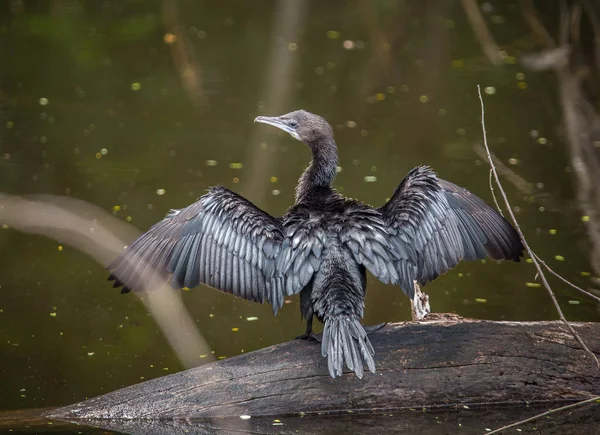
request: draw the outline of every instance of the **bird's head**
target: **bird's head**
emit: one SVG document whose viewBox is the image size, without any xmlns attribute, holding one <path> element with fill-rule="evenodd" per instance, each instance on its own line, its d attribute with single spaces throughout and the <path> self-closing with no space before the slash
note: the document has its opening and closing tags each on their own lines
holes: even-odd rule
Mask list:
<svg viewBox="0 0 600 435">
<path fill-rule="evenodd" d="M 303 142 L 312 147 L 314 145 L 324 140 L 328 140 L 333 139 L 333 131 L 330 125 L 321 117 L 312 113 L 302 110 L 298 110 L 280 116 L 274 117 L 259 116 L 255 118 L 255 122 L 267 124 L 278 128 L 286 132 L 296 139 Z"/>
</svg>

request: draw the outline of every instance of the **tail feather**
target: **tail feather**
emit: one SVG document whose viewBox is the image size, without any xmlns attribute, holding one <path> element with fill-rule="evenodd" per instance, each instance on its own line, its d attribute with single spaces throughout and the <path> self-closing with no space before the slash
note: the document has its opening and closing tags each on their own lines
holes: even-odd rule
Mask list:
<svg viewBox="0 0 600 435">
<path fill-rule="evenodd" d="M 357 378 L 362 378 L 364 371 L 363 360 L 371 372 L 375 374 L 374 350 L 367 336 L 367 334 L 357 318 L 352 316 L 339 316 L 326 319 L 323 335 L 322 344 L 322 355 L 328 359 L 328 366 L 329 372 L 332 378 L 342 375 L 344 361 L 349 369 L 355 371 Z"/>
</svg>

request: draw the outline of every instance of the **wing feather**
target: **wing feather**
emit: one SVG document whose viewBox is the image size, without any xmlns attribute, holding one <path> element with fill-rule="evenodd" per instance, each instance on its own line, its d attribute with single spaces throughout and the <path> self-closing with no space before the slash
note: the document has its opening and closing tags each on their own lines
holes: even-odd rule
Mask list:
<svg viewBox="0 0 600 435">
<path fill-rule="evenodd" d="M 149 288 L 148 277 L 156 273 L 169 280 L 173 288 L 194 287 L 202 283 L 243 298 L 262 303 L 266 300 L 272 303 L 275 313 L 282 306 L 284 296 L 281 282 L 290 281 L 290 295 L 301 290 L 290 277 L 285 276 L 280 270 L 290 270 L 290 265 L 279 259 L 285 237 L 285 230 L 281 221 L 264 212 L 242 197 L 227 189 L 220 187 L 213 187 L 195 203 L 181 210 L 173 210 L 162 220 L 130 245 L 108 268 L 111 272 L 109 279 L 115 280 L 115 287 L 123 286 L 123 292 L 144 290 Z M 298 260 L 298 253 L 293 257 L 289 251 L 286 255 L 289 260 Z M 309 275 L 304 272 L 302 282 Z"/>
<path fill-rule="evenodd" d="M 507 259 L 518 261 L 523 253 L 523 245 L 514 228 L 498 213 L 479 198 L 468 191 L 438 177 L 429 167 L 421 166 L 410 171 L 387 203 L 378 209 L 391 237 L 390 243 L 399 258 L 395 262 L 395 268 L 398 273 L 401 287 L 412 299 L 414 290 L 413 279 L 423 285 L 452 268 L 463 259 L 469 260 L 482 259 L 488 256 L 497 260 Z"/>
</svg>

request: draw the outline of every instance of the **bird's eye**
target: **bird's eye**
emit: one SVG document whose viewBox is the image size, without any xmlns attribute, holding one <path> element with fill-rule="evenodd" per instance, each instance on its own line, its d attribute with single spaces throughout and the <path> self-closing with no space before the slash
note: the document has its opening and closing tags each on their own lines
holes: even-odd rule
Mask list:
<svg viewBox="0 0 600 435">
<path fill-rule="evenodd" d="M 296 128 L 298 126 L 298 122 L 294 120 L 292 120 L 289 122 L 289 126 L 293 128 Z"/>
</svg>

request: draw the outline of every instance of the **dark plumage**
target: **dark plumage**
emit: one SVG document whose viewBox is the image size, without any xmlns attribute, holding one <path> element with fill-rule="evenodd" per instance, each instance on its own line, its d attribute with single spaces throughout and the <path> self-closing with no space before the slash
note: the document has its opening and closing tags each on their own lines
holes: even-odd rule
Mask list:
<svg viewBox="0 0 600 435">
<path fill-rule="evenodd" d="M 524 249 L 518 235 L 505 219 L 480 199 L 464 189 L 438 178 L 430 168 L 422 165 L 410 171 L 386 204 L 377 208 L 343 197 L 331 185 L 337 168 L 337 149 L 330 125 L 319 116 L 300 110 L 278 117 L 258 117 L 255 121 L 275 126 L 308 145 L 312 152 L 312 161 L 300 178 L 296 191 L 296 202 L 282 218 L 276 218 L 261 210 L 242 197 L 223 187 L 213 187 L 195 203 L 181 210 L 172 210 L 164 219 L 135 241 L 108 267 L 116 287 L 123 286 L 122 293 L 144 289 L 149 275 L 160 274 L 169 279 L 173 288 L 196 287 L 201 283 L 252 301 L 271 303 L 275 315 L 283 304 L 284 297 L 300 293 L 301 314 L 307 321 L 305 338 L 314 338 L 312 327 L 313 315 L 325 324 L 322 342 L 322 354 L 328 358 L 329 373 L 334 378 L 342 374 L 344 363 L 361 378 L 366 364 L 370 372 L 375 372 L 374 350 L 360 321 L 363 316 L 367 269 L 381 281 L 399 285 L 410 298 L 414 297 L 414 282 L 424 285 L 455 266 L 459 261 L 485 258 L 519 260 Z"/>
</svg>

